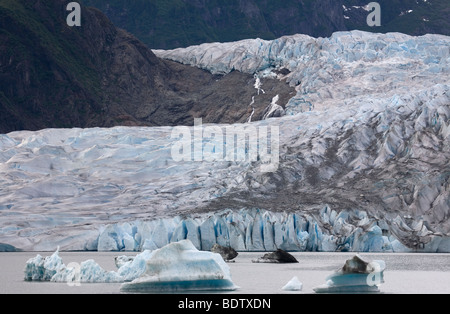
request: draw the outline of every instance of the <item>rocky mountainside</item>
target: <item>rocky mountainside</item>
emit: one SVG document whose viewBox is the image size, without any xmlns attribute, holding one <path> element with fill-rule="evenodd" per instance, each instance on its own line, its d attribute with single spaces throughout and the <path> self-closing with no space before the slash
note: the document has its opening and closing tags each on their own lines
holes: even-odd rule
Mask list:
<svg viewBox="0 0 450 314">
<path fill-rule="evenodd" d="M 159 59 L 142 43 L 126 31 L 116 28 L 106 16 L 97 9 L 82 7 L 82 27 L 69 27 L 65 20 L 69 13 L 66 9 L 67 1 L 59 0 L 45 1 L 1 0 L 0 8 L 0 133 L 18 130 L 36 130 L 45 128 L 78 127 L 109 127 L 119 125 L 157 126 L 162 125 L 192 125 L 194 117 L 202 117 L 205 122 L 246 122 L 253 109 L 249 106 L 253 96 L 257 96 L 254 86 L 256 80 L 252 75 L 235 72 L 227 76 L 211 74 L 202 70 Z M 252 119 L 257 120 L 263 117 L 264 111 L 271 103 L 273 97 L 279 94 L 279 105 L 286 104 L 293 90 L 286 84 L 277 80 L 264 80 L 266 93 L 256 97 L 253 105 L 257 110 Z"/>
<path fill-rule="evenodd" d="M 369 13 L 367 6 L 370 0 L 285 0 L 281 3 L 277 0 L 236 0 L 230 1 L 196 0 L 83 0 L 83 3 L 99 8 L 118 26 L 131 32 L 151 48 L 160 49 L 168 49 L 191 46 L 207 42 L 227 42 L 251 38 L 274 39 L 285 35 L 304 34 L 316 37 L 329 37 L 335 31 L 360 30 L 372 32 L 400 32 L 411 35 L 423 35 L 429 33 L 450 35 L 450 6 L 448 0 L 379 0 L 382 16 L 382 27 L 368 27 L 366 20 Z"/>
<path fill-rule="evenodd" d="M 337 16 L 342 10 L 341 1 L 327 0 L 318 1 L 304 0 L 287 0 L 282 2 L 275 0 L 250 1 L 246 0 L 221 1 L 189 0 L 139 0 L 135 1 L 109 0 L 84 0 L 83 4 L 95 6 L 104 12 L 118 25 L 134 34 L 152 48 L 158 48 L 165 49 L 215 41 L 233 41 L 245 38 L 256 38 L 273 39 L 282 35 L 298 33 L 306 33 L 316 36 L 331 34 L 335 29 L 345 29 L 343 16 Z"/>
</svg>

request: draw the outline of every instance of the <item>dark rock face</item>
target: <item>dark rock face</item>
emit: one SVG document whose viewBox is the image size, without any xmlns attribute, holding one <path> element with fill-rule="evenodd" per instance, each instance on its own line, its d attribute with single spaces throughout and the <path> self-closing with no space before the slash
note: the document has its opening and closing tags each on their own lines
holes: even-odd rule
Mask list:
<svg viewBox="0 0 450 314">
<path fill-rule="evenodd" d="M 259 258 L 255 260 L 252 261 L 255 263 L 298 263 L 297 259 L 293 256 L 284 250 L 278 249 L 279 250 L 269 253 L 268 253 Z"/>
<path fill-rule="evenodd" d="M 216 41 L 233 41 L 249 38 L 255 38 L 274 39 L 281 36 L 303 33 L 315 36 L 329 36 L 333 31 L 345 29 L 344 18 L 342 11 L 342 1 L 328 0 L 315 1 L 293 0 L 280 2 L 275 0 L 202 1 L 162 1 L 140 0 L 136 1 L 108 0 L 84 0 L 83 4 L 95 6 L 104 12 L 120 27 L 126 29 L 135 35 L 152 48 L 169 49 Z"/>
<path fill-rule="evenodd" d="M 420 1 L 412 0 L 377 0 L 382 9 L 382 27 L 368 27 L 366 20 L 369 13 L 365 7 L 370 1 L 364 0 L 322 0 L 318 1 L 288 0 L 281 2 L 277 0 L 249 0 L 229 1 L 187 0 L 182 1 L 168 0 L 164 1 L 144 0 L 127 1 L 119 0 L 84 0 L 83 3 L 99 8 L 118 26 L 131 32 L 151 48 L 160 49 L 169 49 L 199 44 L 206 42 L 222 42 L 253 38 L 274 39 L 278 37 L 300 33 L 318 37 L 329 37 L 333 32 L 357 29 L 372 32 L 401 32 L 412 35 L 423 35 L 429 33 L 450 35 L 450 12 L 447 0 Z"/>
<path fill-rule="evenodd" d="M 220 254 L 225 261 L 230 261 L 237 257 L 239 255 L 238 254 L 233 248 L 229 247 L 224 247 L 218 244 L 213 244 L 215 245 L 211 248 L 211 252 Z"/>
<path fill-rule="evenodd" d="M 19 0 L 12 3 L 7 1 L 0 4 L 0 76 L 0 133 L 26 129 L 35 130 L 46 128 L 136 126 L 193 125 L 194 118 L 203 118 L 204 123 L 226 123 L 245 122 L 251 114 L 250 102 L 255 93 L 253 77 L 236 71 L 225 76 L 216 76 L 202 70 L 158 59 L 150 49 L 129 33 L 116 27 L 98 9 L 82 7 L 82 27 L 70 27 L 66 25 L 67 1 L 57 0 L 48 2 Z M 295 91 L 287 85 L 277 80 L 264 83 L 268 94 L 257 98 L 253 120 L 261 119 L 264 109 L 270 104 L 273 97 L 279 94 L 280 98 L 279 104 L 284 106 Z"/>
</svg>

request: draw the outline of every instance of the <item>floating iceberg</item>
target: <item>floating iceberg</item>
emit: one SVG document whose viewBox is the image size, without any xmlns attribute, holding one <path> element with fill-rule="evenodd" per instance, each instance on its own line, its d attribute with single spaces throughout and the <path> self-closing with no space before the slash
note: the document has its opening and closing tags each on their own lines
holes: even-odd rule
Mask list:
<svg viewBox="0 0 450 314">
<path fill-rule="evenodd" d="M 93 260 L 84 261 L 80 265 L 76 263 L 71 263 L 67 266 L 63 263 L 58 250 L 48 257 L 37 256 L 28 260 L 25 269 L 25 281 L 41 281 L 64 282 L 71 284 L 80 283 L 125 283 L 120 290 L 128 292 L 149 291 L 221 290 L 234 290 L 239 288 L 232 283 L 230 270 L 220 254 L 209 252 L 198 251 L 190 240 L 182 240 L 153 251 L 146 250 L 135 257 L 120 256 L 115 259 L 118 271 L 106 271 Z"/>
<path fill-rule="evenodd" d="M 216 243 L 216 245 L 215 243 L 211 249 L 211 252 L 220 254 L 225 261 L 228 262 L 232 261 L 232 260 L 238 256 L 238 252 L 237 251 L 230 247 L 224 247 Z"/>
<path fill-rule="evenodd" d="M 143 275 L 129 283 L 123 284 L 121 290 L 127 292 L 171 291 L 202 290 L 233 290 L 237 289 L 231 279 L 230 269 L 219 254 L 209 252 L 199 251 L 195 248 L 191 241 L 184 240 L 179 242 L 170 244 L 153 252 L 152 256 L 147 262 L 146 271 Z"/>
<path fill-rule="evenodd" d="M 284 250 L 279 249 L 275 251 L 274 252 L 268 253 L 259 258 L 255 260 L 252 260 L 253 263 L 298 263 L 297 259 L 293 256 Z"/>
<path fill-rule="evenodd" d="M 92 259 L 84 261 L 80 264 L 76 263 L 70 263 L 66 266 L 59 255 L 59 248 L 51 256 L 43 257 L 40 254 L 33 258 L 29 259 L 26 263 L 24 279 L 27 281 L 40 281 L 65 282 L 70 284 L 83 283 L 117 283 L 129 281 L 139 277 L 145 272 L 146 266 L 146 262 L 151 256 L 152 251 L 145 251 L 134 257 L 126 258 L 124 255 L 116 259 L 117 271 L 107 271 Z"/>
<path fill-rule="evenodd" d="M 26 262 L 25 273 L 25 281 L 50 281 L 54 276 L 62 271 L 66 268 L 61 259 L 59 255 L 59 247 L 52 255 L 45 258 L 38 254 L 36 257 L 30 259 Z"/>
<path fill-rule="evenodd" d="M 384 281 L 384 271 L 386 267 L 385 262 L 380 260 L 369 262 L 364 261 L 360 256 L 356 255 L 351 259 L 347 260 L 343 268 L 327 277 L 327 283 L 314 289 L 315 293 L 353 293 L 376 292 L 380 292 L 379 287 Z"/>
<path fill-rule="evenodd" d="M 59 249 L 50 256 L 44 258 L 40 255 L 30 259 L 26 263 L 24 280 L 29 281 L 40 281 L 63 282 L 74 284 L 83 282 L 86 283 L 100 283 L 122 282 L 128 278 L 124 268 L 119 269 L 119 272 L 109 271 L 109 272 L 105 270 L 93 260 L 89 260 L 85 261 L 80 264 L 76 263 L 72 263 L 65 265 L 59 255 Z M 141 274 L 137 271 L 137 267 L 133 267 L 133 273 Z"/>
<path fill-rule="evenodd" d="M 283 286 L 282 290 L 287 291 L 301 291 L 303 287 L 303 283 L 299 281 L 298 277 L 294 276 L 285 286 Z"/>
</svg>

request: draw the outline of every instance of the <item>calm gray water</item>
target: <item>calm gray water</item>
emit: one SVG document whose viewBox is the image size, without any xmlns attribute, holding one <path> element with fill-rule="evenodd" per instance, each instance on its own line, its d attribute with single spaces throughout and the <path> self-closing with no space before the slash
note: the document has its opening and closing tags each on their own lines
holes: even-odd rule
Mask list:
<svg viewBox="0 0 450 314">
<path fill-rule="evenodd" d="M 303 284 L 303 291 L 294 293 L 314 293 L 313 288 L 325 283 L 326 277 L 336 270 L 343 266 L 346 260 L 354 255 L 350 253 L 293 253 L 299 262 L 298 264 L 262 264 L 252 263 L 251 260 L 264 255 L 261 253 L 240 253 L 233 263 L 229 263 L 234 283 L 241 289 L 228 293 L 251 294 L 277 294 L 294 292 L 285 292 L 281 288 L 296 275 Z M 382 260 L 386 261 L 385 282 L 380 289 L 382 293 L 393 294 L 450 294 L 450 254 L 359 254 L 368 260 Z M 27 260 L 37 255 L 37 253 L 15 252 L 17 253 L 0 253 L 0 294 L 18 293 L 23 294 L 119 294 L 121 284 L 87 284 L 83 283 L 79 286 L 70 286 L 65 283 L 33 282 L 25 282 L 23 271 Z M 66 265 L 72 262 L 80 263 L 92 258 L 107 270 L 115 270 L 114 257 L 125 253 L 73 252 L 63 252 L 59 254 Z M 39 253 L 43 256 L 51 255 L 51 253 Z M 136 255 L 131 253 L 127 255 Z"/>
</svg>

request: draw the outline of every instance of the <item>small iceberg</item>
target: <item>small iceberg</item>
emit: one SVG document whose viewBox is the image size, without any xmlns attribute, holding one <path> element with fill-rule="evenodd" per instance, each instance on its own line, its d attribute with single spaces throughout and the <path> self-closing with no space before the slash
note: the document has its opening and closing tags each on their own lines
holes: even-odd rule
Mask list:
<svg viewBox="0 0 450 314">
<path fill-rule="evenodd" d="M 225 247 L 220 245 L 216 243 L 216 245 L 215 243 L 211 249 L 211 252 L 220 254 L 225 261 L 228 262 L 234 262 L 234 257 L 235 259 L 238 255 L 238 252 L 231 247 Z"/>
<path fill-rule="evenodd" d="M 282 290 L 287 291 L 302 291 L 303 285 L 298 278 L 298 277 L 294 276 L 282 289 Z"/>
<path fill-rule="evenodd" d="M 347 260 L 343 268 L 339 270 L 327 277 L 327 281 L 324 285 L 314 288 L 315 293 L 373 293 L 380 292 L 379 287 L 384 281 L 384 271 L 386 267 L 385 262 L 380 260 L 369 262 L 364 261 L 358 254 L 351 259 Z"/>
<path fill-rule="evenodd" d="M 200 290 L 219 290 L 223 291 L 236 290 L 238 287 L 232 282 L 230 270 L 220 254 L 198 250 L 189 240 L 182 240 L 182 241 L 169 244 L 162 248 L 155 250 L 147 261 L 145 273 L 131 282 L 122 284 L 121 291 L 126 292 L 166 292 Z"/>
</svg>

